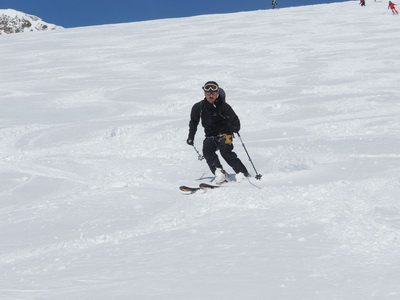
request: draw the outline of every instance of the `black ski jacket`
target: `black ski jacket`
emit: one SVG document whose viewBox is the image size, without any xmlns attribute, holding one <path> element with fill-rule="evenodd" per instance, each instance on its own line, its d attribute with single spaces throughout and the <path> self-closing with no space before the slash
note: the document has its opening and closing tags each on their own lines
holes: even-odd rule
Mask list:
<svg viewBox="0 0 400 300">
<path fill-rule="evenodd" d="M 206 137 L 217 136 L 220 134 L 231 134 L 234 132 L 239 132 L 240 128 L 240 120 L 230 105 L 226 103 L 223 95 L 225 94 L 223 91 L 213 104 L 209 103 L 205 98 L 193 106 L 191 112 L 191 118 L 189 124 L 189 139 L 194 140 L 198 125 L 201 118 L 202 125 L 204 129 Z"/>
</svg>

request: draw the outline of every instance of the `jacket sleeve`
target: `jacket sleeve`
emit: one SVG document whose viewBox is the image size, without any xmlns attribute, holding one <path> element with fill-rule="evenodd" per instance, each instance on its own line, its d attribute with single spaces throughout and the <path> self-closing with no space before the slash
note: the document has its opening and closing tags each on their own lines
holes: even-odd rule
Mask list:
<svg viewBox="0 0 400 300">
<path fill-rule="evenodd" d="M 189 127 L 189 133 L 188 138 L 192 140 L 194 140 L 195 134 L 196 134 L 198 125 L 200 121 L 200 110 L 201 110 L 200 106 L 200 102 L 193 105 L 190 116 Z"/>
<path fill-rule="evenodd" d="M 228 122 L 232 131 L 236 133 L 239 132 L 241 125 L 240 126 L 240 121 L 238 117 L 230 105 L 226 103 L 224 103 L 222 111 L 222 113 L 224 117 Z"/>
</svg>

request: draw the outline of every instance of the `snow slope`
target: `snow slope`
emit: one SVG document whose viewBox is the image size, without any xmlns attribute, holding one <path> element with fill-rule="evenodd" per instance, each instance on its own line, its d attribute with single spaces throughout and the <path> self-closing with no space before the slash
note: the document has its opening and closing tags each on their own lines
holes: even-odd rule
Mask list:
<svg viewBox="0 0 400 300">
<path fill-rule="evenodd" d="M 71 29 L 1 37 L 0 122 L 0 299 L 9 299 L 298 299 L 400 299 L 400 205 L 400 106 L 399 102 L 400 56 L 397 44 L 399 19 L 386 11 L 386 3 L 369 1 L 364 9 L 355 1 L 334 4 Z M 196 152 L 185 143 L 191 106 L 202 98 L 201 85 L 208 80 L 216 80 L 227 91 L 227 99 L 242 120 L 241 135 L 262 178 L 188 196 L 178 191 L 178 186 L 210 181 L 211 175 L 205 163 L 197 160 Z M 236 139 L 235 149 L 254 176 L 253 170 L 240 143 Z M 200 149 L 203 133 L 200 127 L 194 144 Z"/>
</svg>

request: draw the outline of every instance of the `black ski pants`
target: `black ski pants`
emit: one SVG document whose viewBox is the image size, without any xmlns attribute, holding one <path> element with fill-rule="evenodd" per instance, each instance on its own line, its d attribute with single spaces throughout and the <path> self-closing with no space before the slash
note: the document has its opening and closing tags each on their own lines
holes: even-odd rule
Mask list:
<svg viewBox="0 0 400 300">
<path fill-rule="evenodd" d="M 227 163 L 231 166 L 233 170 L 237 173 L 241 172 L 247 176 L 248 172 L 246 168 L 233 150 L 233 144 L 225 144 L 226 139 L 222 136 L 207 137 L 203 142 L 203 154 L 210 169 L 214 175 L 217 167 L 223 169 L 218 156 L 216 153 L 219 149 L 221 155 Z"/>
</svg>

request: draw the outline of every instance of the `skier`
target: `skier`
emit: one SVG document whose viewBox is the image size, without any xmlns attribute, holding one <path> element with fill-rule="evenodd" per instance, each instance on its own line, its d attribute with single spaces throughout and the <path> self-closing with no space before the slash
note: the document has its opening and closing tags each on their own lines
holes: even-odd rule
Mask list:
<svg viewBox="0 0 400 300">
<path fill-rule="evenodd" d="M 230 105 L 225 102 L 225 93 L 215 81 L 207 81 L 202 88 L 205 94 L 205 98 L 193 105 L 190 118 L 189 127 L 189 132 L 187 140 L 187 144 L 193 146 L 194 144 L 194 139 L 200 119 L 205 132 L 205 138 L 203 142 L 203 154 L 212 173 L 215 174 L 215 183 L 218 184 L 228 181 L 228 174 L 223 168 L 216 153 L 219 149 L 221 155 L 224 159 L 232 168 L 236 174 L 236 180 L 239 181 L 250 175 L 244 165 L 233 150 L 233 133 L 238 133 L 240 129 L 240 120 Z"/>
<path fill-rule="evenodd" d="M 273 0 L 272 3 L 272 7 L 274 10 L 277 6 L 277 1 Z"/>
<path fill-rule="evenodd" d="M 395 7 L 396 4 L 395 4 L 390 1 L 389 2 L 388 9 L 390 8 L 393 14 L 398 14 L 398 12 Z"/>
<path fill-rule="evenodd" d="M 360 3 L 358 3 L 362 6 L 365 6 L 365 0 L 360 0 Z"/>
</svg>

